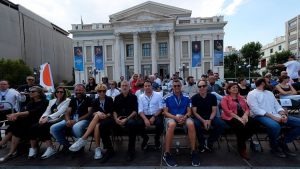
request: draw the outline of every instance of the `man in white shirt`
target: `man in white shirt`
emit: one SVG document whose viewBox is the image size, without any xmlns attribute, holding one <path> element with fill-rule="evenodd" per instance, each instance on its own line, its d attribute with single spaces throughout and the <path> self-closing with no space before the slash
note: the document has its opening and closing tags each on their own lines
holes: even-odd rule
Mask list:
<svg viewBox="0 0 300 169">
<path fill-rule="evenodd" d="M 146 133 L 145 128 L 150 127 L 148 126 L 154 125 L 156 126 L 155 131 L 155 145 L 156 149 L 160 149 L 161 145 L 160 141 L 160 137 L 163 131 L 163 119 L 161 115 L 161 114 L 163 107 L 163 100 L 162 95 L 158 93 L 153 91 L 151 81 L 145 81 L 144 84 L 144 94 L 140 95 L 138 99 L 138 111 L 140 118 L 138 121 L 139 126 L 142 126 L 141 131 L 140 130 L 142 138 L 143 136 L 143 141 L 141 146 L 144 151 L 147 147 L 148 142 L 149 138 Z"/>
<path fill-rule="evenodd" d="M 9 84 L 7 80 L 0 80 L 0 121 L 5 120 L 8 113 L 16 112 L 19 111 L 19 102 L 23 102 L 26 100 L 26 96 L 24 95 L 22 95 L 14 89 L 9 89 Z M 5 102 L 7 103 L 4 103 Z"/>
<path fill-rule="evenodd" d="M 154 76 L 155 76 L 155 80 L 154 80 L 160 87 L 161 85 L 161 80 L 158 76 L 158 73 L 155 73 Z"/>
<path fill-rule="evenodd" d="M 248 104 L 252 112 L 252 116 L 263 125 L 267 128 L 268 135 L 270 143 L 272 153 L 282 158 L 286 157 L 287 155 L 292 156 L 296 156 L 296 154 L 288 149 L 287 143 L 290 143 L 300 135 L 300 119 L 292 116 L 288 116 L 286 111 L 282 108 L 271 91 L 265 90 L 266 82 L 264 78 L 260 78 L 255 81 L 256 89 L 248 93 L 247 100 Z M 283 139 L 279 141 L 281 130 L 281 126 L 289 126 L 289 131 L 285 134 Z"/>
<path fill-rule="evenodd" d="M 194 81 L 194 77 L 192 76 L 188 76 L 187 79 L 187 83 L 184 87 L 183 85 L 182 91 L 187 94 L 188 94 L 190 98 L 193 96 L 198 93 L 198 88 Z"/>
<path fill-rule="evenodd" d="M 289 77 L 295 82 L 297 82 L 299 77 L 298 72 L 300 69 L 300 65 L 299 60 L 298 62 L 295 58 L 295 55 L 290 55 L 287 62 L 283 64 L 279 64 L 275 67 L 286 67 L 286 71 L 287 71 Z"/>
</svg>

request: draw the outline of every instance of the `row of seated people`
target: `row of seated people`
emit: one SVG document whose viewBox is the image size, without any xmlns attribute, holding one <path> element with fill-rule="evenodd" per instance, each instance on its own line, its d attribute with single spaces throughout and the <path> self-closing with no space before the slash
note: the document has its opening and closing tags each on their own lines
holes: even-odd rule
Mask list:
<svg viewBox="0 0 300 169">
<path fill-rule="evenodd" d="M 63 146 L 63 150 L 78 151 L 83 148 L 87 141 L 88 136 L 94 132 L 96 148 L 94 158 L 105 162 L 115 154 L 110 137 L 110 129 L 115 125 L 128 129 L 129 138 L 127 160 L 132 161 L 135 155 L 135 143 L 136 135 L 140 134 L 143 139 L 141 147 L 145 149 L 149 139 L 146 133 L 145 128 L 151 125 L 156 125 L 155 145 L 158 150 L 161 146 L 160 139 L 165 123 L 166 133 L 163 159 L 168 166 L 178 166 L 171 154 L 170 148 L 176 126 L 185 126 L 188 131 L 188 136 L 190 141 L 192 166 L 200 166 L 199 152 L 212 151 L 214 143 L 223 132 L 227 123 L 236 133 L 239 153 L 244 159 L 249 159 L 246 150 L 246 141 L 251 137 L 257 126 L 255 123 L 259 122 L 267 127 L 272 151 L 280 157 L 292 156 L 297 155 L 288 149 L 287 145 L 300 135 L 300 119 L 287 115 L 286 111 L 279 105 L 273 94 L 265 89 L 266 83 L 265 79 L 257 79 L 255 89 L 248 94 L 247 101 L 239 95 L 238 85 L 234 83 L 228 85 L 227 94 L 221 101 L 223 112 L 220 118 L 216 116 L 217 100 L 215 95 L 208 93 L 206 81 L 202 80 L 198 81 L 197 85 L 199 92 L 191 98 L 181 91 L 181 81 L 173 80 L 173 92 L 163 97 L 152 90 L 151 81 L 144 81 L 144 87 L 145 93 L 138 98 L 129 92 L 129 85 L 127 81 L 121 82 L 121 93 L 113 99 L 105 95 L 107 87 L 100 83 L 96 88 L 99 98 L 92 100 L 86 96 L 84 85 L 79 84 L 75 86 L 75 96 L 70 99 L 65 96 L 66 90 L 62 87 L 58 87 L 55 92 L 55 98 L 48 103 L 45 98 L 42 88 L 35 86 L 30 89 L 30 96 L 31 100 L 24 111 L 6 115 L 10 123 L 5 137 L 0 143 L 0 145 L 6 144 L 11 137 L 11 146 L 8 154 L 0 159 L 1 163 L 17 155 L 16 150 L 21 138 L 30 138 L 31 147 L 27 157 L 32 158 L 37 157 L 37 140 L 46 141 L 47 149 L 41 158 L 47 158 L 57 153 L 51 140 L 51 135 Z M 66 140 L 65 131 L 68 127 L 78 140 L 72 145 Z M 282 124 L 292 128 L 285 136 L 283 140 L 278 140 Z M 203 134 L 206 129 L 210 134 L 206 140 Z M 100 149 L 100 137 L 103 143 L 103 150 Z M 196 136 L 199 144 L 198 151 L 196 147 Z M 252 113 L 250 116 L 250 108 Z"/>
</svg>

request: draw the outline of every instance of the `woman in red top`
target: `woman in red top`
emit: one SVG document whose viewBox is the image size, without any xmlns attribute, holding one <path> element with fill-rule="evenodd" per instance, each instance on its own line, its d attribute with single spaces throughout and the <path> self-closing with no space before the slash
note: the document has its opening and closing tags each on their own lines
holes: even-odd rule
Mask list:
<svg viewBox="0 0 300 169">
<path fill-rule="evenodd" d="M 138 80 L 139 79 L 138 74 L 135 74 L 132 76 L 132 80 L 130 86 L 131 84 L 131 90 L 132 94 L 135 94 L 138 89 L 139 91 L 139 87 L 135 84 L 137 84 Z"/>
<path fill-rule="evenodd" d="M 228 86 L 227 91 L 226 91 L 228 95 L 222 98 L 221 104 L 223 111 L 223 112 L 221 116 L 224 121 L 232 128 L 236 135 L 238 148 L 240 155 L 245 159 L 249 159 L 246 149 L 246 144 L 245 142 L 253 135 L 256 125 L 255 126 L 255 121 L 250 117 L 249 116 L 249 109 L 245 100 L 242 96 L 239 95 L 238 83 L 230 83 Z"/>
</svg>

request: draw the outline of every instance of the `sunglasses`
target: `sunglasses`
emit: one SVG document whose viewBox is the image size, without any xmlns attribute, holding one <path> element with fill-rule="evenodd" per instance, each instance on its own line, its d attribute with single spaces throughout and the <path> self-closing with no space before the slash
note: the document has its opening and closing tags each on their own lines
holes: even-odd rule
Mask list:
<svg viewBox="0 0 300 169">
<path fill-rule="evenodd" d="M 203 88 L 207 87 L 207 85 L 199 85 L 198 88 Z"/>
<path fill-rule="evenodd" d="M 172 85 L 175 87 L 181 87 L 181 85 Z"/>
<path fill-rule="evenodd" d="M 62 91 L 56 91 L 56 93 L 62 93 L 62 94 L 66 92 Z"/>
<path fill-rule="evenodd" d="M 26 79 L 29 81 L 34 81 L 34 79 Z"/>
<path fill-rule="evenodd" d="M 39 91 L 29 91 L 29 93 L 34 93 Z"/>
<path fill-rule="evenodd" d="M 99 93 L 106 93 L 106 90 L 100 90 L 96 91 Z"/>
<path fill-rule="evenodd" d="M 5 100 L 6 99 L 4 95 L 3 97 L 2 95 L 1 100 Z"/>
</svg>

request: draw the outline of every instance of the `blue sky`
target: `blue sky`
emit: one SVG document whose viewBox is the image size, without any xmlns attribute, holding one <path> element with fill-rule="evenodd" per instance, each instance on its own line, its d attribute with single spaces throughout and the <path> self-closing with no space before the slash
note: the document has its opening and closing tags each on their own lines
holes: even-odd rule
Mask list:
<svg viewBox="0 0 300 169">
<path fill-rule="evenodd" d="M 241 4 L 234 15 L 224 16 L 228 23 L 225 28 L 225 36 L 224 40 L 226 46 L 231 45 L 236 47 L 239 49 L 245 44 L 251 41 L 258 41 L 264 45 L 273 41 L 274 38 L 280 36 L 285 35 L 285 22 L 290 19 L 300 14 L 300 0 L 248 0 Z"/>
<path fill-rule="evenodd" d="M 274 38 L 285 34 L 285 22 L 290 19 L 300 14 L 300 0 L 151 0 L 161 3 L 186 9 L 192 10 L 192 17 L 205 17 L 217 15 L 224 15 L 225 19 L 228 23 L 225 28 L 224 46 L 232 46 L 239 49 L 248 42 L 254 41 L 258 41 L 264 45 L 272 42 Z M 71 24 L 76 24 L 80 23 L 80 17 L 82 16 L 84 23 L 107 23 L 110 15 L 146 1 L 147 0 L 62 0 L 10 0 L 13 2 L 23 6 L 66 30 L 71 30 Z"/>
</svg>

